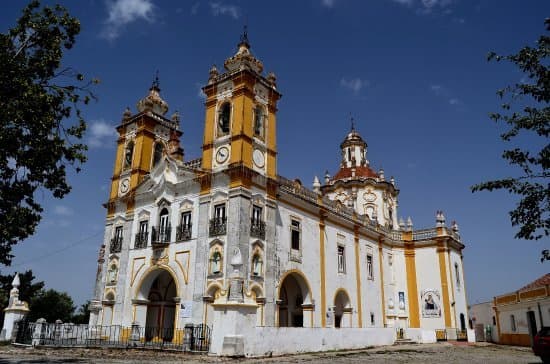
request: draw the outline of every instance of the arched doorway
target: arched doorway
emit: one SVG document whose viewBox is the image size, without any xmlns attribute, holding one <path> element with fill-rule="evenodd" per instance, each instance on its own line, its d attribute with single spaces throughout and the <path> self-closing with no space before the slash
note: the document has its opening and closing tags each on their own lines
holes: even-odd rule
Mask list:
<svg viewBox="0 0 550 364">
<path fill-rule="evenodd" d="M 303 276 L 296 272 L 292 272 L 285 277 L 282 281 L 279 290 L 278 304 L 279 318 L 279 327 L 308 327 L 312 326 L 311 318 L 309 317 L 304 318 L 304 311 L 310 311 L 314 308 L 311 302 L 311 293 L 307 282 Z"/>
<path fill-rule="evenodd" d="M 460 325 L 461 331 L 465 331 L 466 329 L 465 316 L 462 312 L 460 315 Z"/>
<path fill-rule="evenodd" d="M 140 292 L 140 296 L 146 298 L 147 305 L 145 317 L 145 341 L 172 341 L 174 333 L 176 313 L 176 305 L 177 289 L 176 284 L 172 276 L 167 270 L 160 269 L 151 272 L 141 286 Z"/>
<path fill-rule="evenodd" d="M 349 297 L 345 290 L 341 289 L 337 291 L 337 292 L 334 298 L 334 325 L 336 328 L 345 327 L 351 327 L 351 318 L 352 310 Z"/>
</svg>

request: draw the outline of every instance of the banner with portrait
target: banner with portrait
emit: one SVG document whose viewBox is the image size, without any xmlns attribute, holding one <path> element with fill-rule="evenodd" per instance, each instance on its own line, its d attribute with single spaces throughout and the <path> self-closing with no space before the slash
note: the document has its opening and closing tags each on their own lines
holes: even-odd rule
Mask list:
<svg viewBox="0 0 550 364">
<path fill-rule="evenodd" d="M 441 297 L 439 291 L 435 289 L 426 289 L 421 291 L 422 311 L 422 315 L 424 318 L 428 318 L 441 317 Z"/>
</svg>

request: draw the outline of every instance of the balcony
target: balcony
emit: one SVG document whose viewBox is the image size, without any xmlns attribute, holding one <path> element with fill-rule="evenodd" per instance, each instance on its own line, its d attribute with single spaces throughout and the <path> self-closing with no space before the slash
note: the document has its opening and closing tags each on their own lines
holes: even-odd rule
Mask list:
<svg viewBox="0 0 550 364">
<path fill-rule="evenodd" d="M 178 225 L 176 232 L 176 241 L 186 241 L 191 240 L 192 231 L 192 227 L 190 223 L 186 225 Z"/>
<path fill-rule="evenodd" d="M 226 221 L 226 217 L 217 217 L 219 218 L 214 218 L 210 220 L 209 231 L 209 237 L 224 235 L 226 234 L 226 228 L 227 226 Z"/>
<path fill-rule="evenodd" d="M 148 231 L 144 231 L 146 232 L 140 232 L 135 235 L 135 241 L 134 248 L 137 249 L 142 249 L 147 247 L 148 243 Z"/>
<path fill-rule="evenodd" d="M 109 252 L 112 253 L 117 253 L 121 252 L 121 249 L 123 240 L 122 236 L 115 236 L 115 237 L 111 239 Z"/>
<path fill-rule="evenodd" d="M 260 220 L 253 219 L 251 220 L 250 235 L 251 237 L 260 239 L 265 240 L 265 222 Z"/>
<path fill-rule="evenodd" d="M 170 243 L 171 233 L 171 227 L 169 224 L 168 226 L 164 226 L 152 227 L 151 239 L 151 243 L 153 247 L 160 247 L 168 245 Z"/>
</svg>

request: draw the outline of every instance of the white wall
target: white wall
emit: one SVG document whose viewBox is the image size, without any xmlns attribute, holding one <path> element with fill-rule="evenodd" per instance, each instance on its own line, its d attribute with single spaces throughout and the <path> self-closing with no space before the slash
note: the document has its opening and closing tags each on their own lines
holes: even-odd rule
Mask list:
<svg viewBox="0 0 550 364">
<path fill-rule="evenodd" d="M 419 304 L 419 308 L 420 326 L 425 329 L 445 329 L 445 324 L 444 318 L 445 310 L 443 303 L 443 295 L 448 293 L 446 292 L 442 292 L 438 257 L 437 252 L 435 247 L 433 247 L 416 249 L 416 263 L 418 296 L 416 298 Z M 438 303 L 441 309 L 441 317 L 431 317 L 425 318 L 422 314 L 422 308 L 424 303 L 421 297 L 421 292 L 427 289 L 434 289 L 439 290 L 440 298 Z M 412 296 L 410 299 L 414 299 Z"/>
</svg>

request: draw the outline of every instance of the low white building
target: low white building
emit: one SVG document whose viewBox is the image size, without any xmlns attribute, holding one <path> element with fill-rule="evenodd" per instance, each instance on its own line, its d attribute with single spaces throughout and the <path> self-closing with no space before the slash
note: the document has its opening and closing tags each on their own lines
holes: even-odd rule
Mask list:
<svg viewBox="0 0 550 364">
<path fill-rule="evenodd" d="M 402 328 L 417 340 L 435 340 L 435 330 L 446 330 L 452 339 L 457 329 L 464 331 L 468 322 L 462 258 L 463 246 L 455 223 L 448 227 L 442 212 L 438 212 L 435 227 L 415 231 L 410 217 L 406 223 L 398 218 L 398 190 L 394 179 L 385 177 L 384 171 L 373 171 L 367 157 L 367 144 L 353 126 L 342 142 L 340 166 L 336 174 L 324 176 L 323 183 L 315 176 L 311 190 L 297 180 L 289 180 L 277 175 L 276 113 L 279 96 L 274 73 L 263 76 L 263 64 L 253 56 L 245 32 L 235 55 L 226 60 L 224 74 L 212 67 L 204 92 L 206 96 L 202 158 L 186 162 L 180 145 L 179 114 L 165 118 L 169 106 L 161 97 L 157 79 L 146 97 L 138 102 L 136 115 L 127 109 L 117 130 L 119 134 L 115 165 L 107 208 L 106 230 L 100 251 L 90 325 L 122 325 L 122 337 L 130 336 L 132 325 L 147 328 L 141 340 L 181 340 L 185 325 L 205 323 L 213 329 L 209 352 L 216 354 L 258 355 L 358 347 L 394 343 L 396 328 Z M 306 327 L 310 331 L 296 330 L 291 327 Z"/>
</svg>

